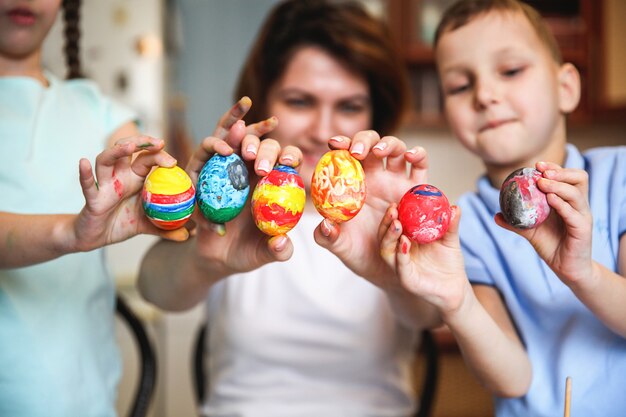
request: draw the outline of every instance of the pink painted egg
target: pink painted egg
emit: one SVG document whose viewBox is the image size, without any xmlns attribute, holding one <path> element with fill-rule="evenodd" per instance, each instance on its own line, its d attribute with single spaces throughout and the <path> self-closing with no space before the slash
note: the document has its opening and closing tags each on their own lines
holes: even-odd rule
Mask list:
<svg viewBox="0 0 626 417">
<path fill-rule="evenodd" d="M 537 186 L 537 181 L 542 177 L 542 173 L 533 168 L 521 168 L 514 171 L 506 178 L 501 187 L 499 199 L 501 211 L 504 218 L 507 223 L 517 228 L 528 229 L 536 227 L 542 223 L 548 216 L 551 210 L 545 195 Z"/>
<path fill-rule="evenodd" d="M 365 202 L 366 192 L 365 176 L 361 163 L 346 150 L 332 150 L 323 155 L 316 165 L 312 178 L 311 189 L 311 197 L 316 208 L 322 216 L 337 223 L 344 222 L 356 216 Z"/>
<path fill-rule="evenodd" d="M 302 215 L 305 204 L 305 192 L 303 180 L 294 168 L 278 164 L 271 172 L 257 183 L 251 199 L 251 208 L 253 217 L 258 228 L 267 235 L 274 236 L 286 233 L 296 226 Z"/>
<path fill-rule="evenodd" d="M 426 184 L 422 184 L 413 187 L 403 196 L 398 205 L 398 218 L 402 225 L 403 233 L 411 240 L 420 244 L 430 243 L 441 238 L 447 232 L 451 216 L 451 210 L 449 202 L 446 196 L 436 187 Z"/>
</svg>

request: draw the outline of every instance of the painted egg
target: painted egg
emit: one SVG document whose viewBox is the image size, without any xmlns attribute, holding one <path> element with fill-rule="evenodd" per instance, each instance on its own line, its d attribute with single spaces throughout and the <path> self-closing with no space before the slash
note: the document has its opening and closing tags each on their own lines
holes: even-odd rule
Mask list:
<svg viewBox="0 0 626 417">
<path fill-rule="evenodd" d="M 441 238 L 447 232 L 451 216 L 451 210 L 449 202 L 447 198 L 437 187 L 426 184 L 422 184 L 413 187 L 403 196 L 398 205 L 398 218 L 402 225 L 404 234 L 411 240 L 420 244 L 430 243 Z"/>
<path fill-rule="evenodd" d="M 177 166 L 169 168 L 163 167 L 158 167 L 151 172 L 147 177 L 144 183 L 142 194 L 142 203 L 145 214 L 152 223 L 159 228 L 167 230 L 173 230 L 182 227 L 189 219 L 195 207 L 195 189 L 190 178 L 184 170 Z"/>
<path fill-rule="evenodd" d="M 501 187 L 499 198 L 500 206 L 503 217 L 507 223 L 517 228 L 526 229 L 533 228 L 541 224 L 548 216 L 550 212 L 550 207 L 547 201 L 546 194 L 541 191 L 537 186 L 537 181 L 543 176 L 540 172 L 533 168 L 521 168 L 514 171 L 506 178 Z"/>
<path fill-rule="evenodd" d="M 358 214 L 365 201 L 366 195 L 366 187 L 363 169 L 360 162 L 346 150 L 332 150 L 323 155 L 316 165 L 312 178 L 311 189 L 311 197 L 316 208 L 322 216 L 337 223 L 349 220 Z"/>
<path fill-rule="evenodd" d="M 196 190 L 196 197 L 200 211 L 209 221 L 220 224 L 226 223 L 234 218 L 242 211 L 249 193 L 249 185 L 248 172 L 245 164 L 239 156 L 235 154 L 224 156 L 215 153 L 205 164 L 200 173 Z"/>
<path fill-rule="evenodd" d="M 252 214 L 258 228 L 267 235 L 273 236 L 286 233 L 296 226 L 302 215 L 305 204 L 305 193 L 303 180 L 294 168 L 287 166 L 277 165 L 269 174 L 261 179 L 256 186 L 251 198 L 251 206 Z"/>
</svg>

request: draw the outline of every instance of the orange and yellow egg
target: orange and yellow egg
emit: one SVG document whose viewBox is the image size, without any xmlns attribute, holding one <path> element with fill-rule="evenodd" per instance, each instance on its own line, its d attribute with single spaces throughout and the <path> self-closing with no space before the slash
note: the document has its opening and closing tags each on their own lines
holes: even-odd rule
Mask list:
<svg viewBox="0 0 626 417">
<path fill-rule="evenodd" d="M 316 208 L 322 216 L 337 223 L 344 222 L 351 219 L 359 213 L 365 201 L 366 193 L 365 175 L 361 163 L 346 150 L 332 150 L 323 155 L 317 164 L 312 178 L 311 189 L 311 197 Z"/>
</svg>

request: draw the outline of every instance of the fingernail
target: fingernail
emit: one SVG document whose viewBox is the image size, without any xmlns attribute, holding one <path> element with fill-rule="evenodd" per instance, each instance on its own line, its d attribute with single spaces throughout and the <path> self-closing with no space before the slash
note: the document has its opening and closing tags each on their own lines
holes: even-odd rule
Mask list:
<svg viewBox="0 0 626 417">
<path fill-rule="evenodd" d="M 379 150 L 383 150 L 387 147 L 387 143 L 383 142 L 380 142 L 373 147 L 373 148 Z"/>
<path fill-rule="evenodd" d="M 357 143 L 352 147 L 351 152 L 353 154 L 359 155 L 363 153 L 364 149 L 364 145 L 361 143 Z"/>
<path fill-rule="evenodd" d="M 245 129 L 245 122 L 243 120 L 239 120 L 235 123 L 240 127 L 244 127 Z"/>
<path fill-rule="evenodd" d="M 343 137 L 339 136 L 334 136 L 330 138 L 330 141 L 339 143 L 343 142 Z"/>
<path fill-rule="evenodd" d="M 281 235 L 274 237 L 275 246 L 275 250 L 276 252 L 280 252 L 285 249 L 285 248 L 287 244 L 287 240 L 286 236 L 282 235 Z"/>
<path fill-rule="evenodd" d="M 271 168 L 269 161 L 264 159 L 260 161 L 257 168 L 259 171 L 268 172 L 272 169 Z"/>
<path fill-rule="evenodd" d="M 255 145 L 251 144 L 247 146 L 246 151 L 254 155 L 258 154 L 257 153 L 257 150 Z"/>
<path fill-rule="evenodd" d="M 294 159 L 291 155 L 284 155 L 281 157 L 281 161 L 285 163 L 283 164 L 292 164 Z"/>
<path fill-rule="evenodd" d="M 328 223 L 328 220 L 326 219 L 322 220 L 321 229 L 322 234 L 326 237 L 330 236 L 332 229 Z"/>
</svg>

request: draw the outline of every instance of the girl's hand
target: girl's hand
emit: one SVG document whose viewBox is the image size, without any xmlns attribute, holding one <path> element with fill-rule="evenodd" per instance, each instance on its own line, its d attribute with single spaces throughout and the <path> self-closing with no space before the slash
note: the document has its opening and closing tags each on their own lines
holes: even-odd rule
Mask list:
<svg viewBox="0 0 626 417">
<path fill-rule="evenodd" d="M 340 136 L 332 138 L 329 143 L 333 149 L 348 149 L 355 158 L 361 161 L 364 170 L 367 193 L 365 203 L 361 210 L 353 219 L 338 225 L 326 219 L 316 228 L 314 236 L 317 243 L 333 252 L 352 270 L 357 274 L 380 286 L 384 286 L 387 278 L 394 274 L 381 257 L 377 230 L 386 210 L 390 204 L 399 202 L 405 192 L 415 185 L 425 183 L 428 163 L 426 151 L 420 146 L 407 151 L 406 144 L 396 137 L 388 136 L 382 138 L 373 130 L 359 132 L 352 138 Z"/>
<path fill-rule="evenodd" d="M 185 240 L 188 235 L 184 228 L 171 231 L 161 230 L 152 225 L 144 213 L 141 200 L 141 192 L 146 177 L 153 166 L 173 167 L 177 161 L 163 150 L 164 144 L 162 140 L 146 136 L 139 135 L 119 140 L 112 148 L 103 151 L 96 157 L 95 176 L 90 162 L 86 159 L 81 159 L 79 166 L 80 181 L 86 204 L 75 221 L 76 250 L 89 250 L 109 244 L 122 241 L 141 233 L 151 234 L 174 240 Z"/>
<path fill-rule="evenodd" d="M 544 174 L 537 184 L 538 188 L 546 194 L 548 203 L 551 207 L 552 211 L 546 220 L 534 229 L 516 229 L 507 224 L 499 212 L 495 218 L 497 224 L 522 236 L 530 242 L 540 256 L 561 279 L 567 285 L 581 282 L 587 278 L 592 277 L 592 264 L 591 251 L 593 220 L 588 201 L 588 176 L 585 171 L 576 169 L 565 169 L 554 163 L 538 162 L 535 168 Z"/>
<path fill-rule="evenodd" d="M 472 291 L 465 274 L 463 258 L 460 246 L 458 231 L 460 216 L 460 209 L 456 206 L 451 207 L 452 214 L 448 230 L 442 239 L 426 244 L 418 244 L 408 239 L 402 232 L 402 225 L 398 218 L 397 204 L 390 205 L 380 224 L 378 232 L 380 243 L 380 255 L 388 267 L 392 269 L 396 275 L 396 284 L 425 300 L 436 307 L 444 316 L 460 309 L 467 294 Z"/>
</svg>

